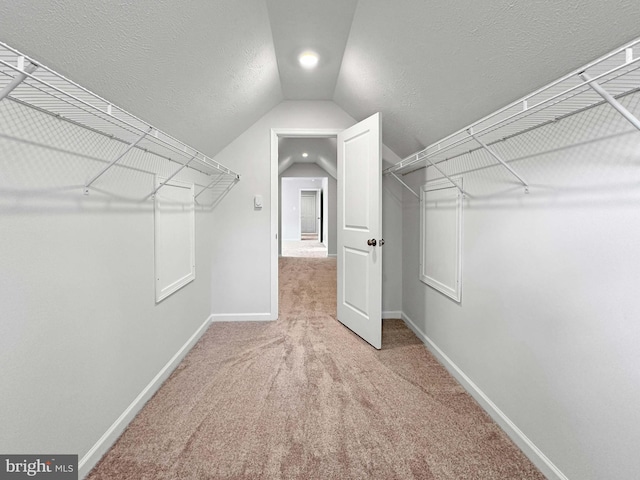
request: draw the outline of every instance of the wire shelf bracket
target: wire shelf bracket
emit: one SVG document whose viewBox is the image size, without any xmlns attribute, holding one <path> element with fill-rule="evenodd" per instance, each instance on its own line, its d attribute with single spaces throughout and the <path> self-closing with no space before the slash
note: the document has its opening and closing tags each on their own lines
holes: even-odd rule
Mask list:
<svg viewBox="0 0 640 480">
<path fill-rule="evenodd" d="M 12 91 L 26 79 L 28 74 L 34 73 L 38 66 L 35 64 L 30 62 L 26 67 L 24 66 L 25 60 L 25 56 L 19 56 L 17 60 L 17 67 L 18 71 L 11 81 L 0 91 L 0 101 L 7 97 Z"/>
<path fill-rule="evenodd" d="M 434 163 L 428 158 L 425 158 L 428 163 L 432 166 L 446 178 L 456 187 L 463 196 L 463 197 L 466 196 L 466 193 L 458 183 L 456 182 L 448 175 Z"/>
<path fill-rule="evenodd" d="M 529 193 L 529 186 L 527 181 L 520 175 L 509 165 L 493 150 L 481 140 L 473 133 L 473 129 L 471 126 L 467 131 L 472 138 L 486 151 L 503 166 L 515 177 L 520 181 L 524 187 L 525 193 Z"/>
<path fill-rule="evenodd" d="M 154 197 L 161 188 L 163 187 L 170 181 L 179 173 L 184 169 L 193 161 L 197 158 L 195 154 L 189 161 L 185 163 L 175 171 L 165 180 L 146 197 L 146 198 L 150 197 Z"/>
<path fill-rule="evenodd" d="M 580 76 L 584 81 L 608 103 L 637 129 L 640 130 L 640 120 L 630 112 L 622 105 L 609 93 L 586 73 L 582 72 Z"/>
<path fill-rule="evenodd" d="M 413 189 L 402 180 L 394 173 L 390 171 L 390 175 L 394 178 L 403 186 L 416 197 L 419 199 L 420 197 Z"/>
<path fill-rule="evenodd" d="M 84 195 L 88 195 L 91 185 L 99 178 L 116 164 L 123 158 L 147 136 L 151 132 L 152 128 L 147 132 L 143 133 L 136 141 L 132 143 L 116 158 L 108 165 L 95 175 L 85 185 L 83 191 Z"/>
</svg>

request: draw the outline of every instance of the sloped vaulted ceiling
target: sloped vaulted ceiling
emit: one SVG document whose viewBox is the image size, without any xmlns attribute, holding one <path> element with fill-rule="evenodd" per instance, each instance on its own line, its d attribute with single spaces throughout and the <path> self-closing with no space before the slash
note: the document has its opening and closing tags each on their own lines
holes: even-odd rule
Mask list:
<svg viewBox="0 0 640 480">
<path fill-rule="evenodd" d="M 358 3 L 334 97 L 335 101 L 353 117 L 360 119 L 378 111 L 383 112 L 383 141 L 398 154 L 404 157 L 529 93 L 640 35 L 640 7 L 637 0 L 494 0 L 490 1 L 452 0 L 421 1 L 417 0 L 367 0 Z"/>
<path fill-rule="evenodd" d="M 264 0 L 186 0 L 0 0 L 0 39 L 157 127 L 212 156 L 283 99 L 267 9 Z"/>
<path fill-rule="evenodd" d="M 356 120 L 380 110 L 383 120 L 383 142 L 403 157 L 640 35 L 640 10 L 636 0 L 497 0 L 484 2 L 468 0 L 323 0 L 193 0 L 189 1 L 155 0 L 104 1 L 92 0 L 0 0 L 0 39 L 153 124 L 212 156 L 283 99 L 333 100 Z M 294 61 L 303 46 L 317 50 L 322 56 L 316 72 L 302 72 Z"/>
</svg>

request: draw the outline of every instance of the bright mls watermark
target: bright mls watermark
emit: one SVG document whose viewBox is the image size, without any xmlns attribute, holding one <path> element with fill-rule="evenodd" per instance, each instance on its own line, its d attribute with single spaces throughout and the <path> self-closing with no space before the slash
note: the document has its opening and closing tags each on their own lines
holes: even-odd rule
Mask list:
<svg viewBox="0 0 640 480">
<path fill-rule="evenodd" d="M 36 479 L 51 480 L 78 480 L 78 455 L 0 455 L 0 480 Z"/>
</svg>

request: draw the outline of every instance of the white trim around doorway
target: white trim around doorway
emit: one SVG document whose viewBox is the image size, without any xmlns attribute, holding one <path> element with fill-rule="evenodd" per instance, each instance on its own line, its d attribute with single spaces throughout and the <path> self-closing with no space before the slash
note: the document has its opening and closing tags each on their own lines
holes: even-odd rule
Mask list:
<svg viewBox="0 0 640 480">
<path fill-rule="evenodd" d="M 271 274 L 271 288 L 270 292 L 271 304 L 270 319 L 275 321 L 278 317 L 278 298 L 279 292 L 278 269 L 278 235 L 279 213 L 278 150 L 278 138 L 328 138 L 335 137 L 345 129 L 311 129 L 289 128 L 272 128 L 271 131 L 271 245 L 271 260 L 270 264 Z"/>
</svg>

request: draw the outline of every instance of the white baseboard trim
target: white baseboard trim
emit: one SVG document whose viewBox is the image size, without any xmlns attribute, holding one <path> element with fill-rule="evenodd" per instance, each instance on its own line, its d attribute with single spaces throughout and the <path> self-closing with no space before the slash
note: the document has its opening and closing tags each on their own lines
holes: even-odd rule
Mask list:
<svg viewBox="0 0 640 480">
<path fill-rule="evenodd" d="M 569 480 L 556 465 L 520 430 L 462 370 L 423 332 L 416 325 L 407 315 L 402 312 L 401 317 L 410 329 L 422 340 L 425 345 L 460 383 L 465 389 L 482 407 L 544 475 L 551 480 Z"/>
<path fill-rule="evenodd" d="M 165 381 L 202 336 L 210 325 L 213 316 L 210 316 L 186 342 L 149 383 L 102 436 L 80 460 L 78 464 L 78 474 L 80 479 L 84 479 L 91 470 L 108 451 L 148 400 L 154 395 Z"/>
<path fill-rule="evenodd" d="M 382 311 L 382 319 L 401 319 L 402 317 L 402 311 Z"/>
<path fill-rule="evenodd" d="M 326 256 L 331 257 L 337 257 L 337 254 L 329 254 Z"/>
<path fill-rule="evenodd" d="M 275 320 L 271 313 L 229 313 L 225 314 L 212 314 L 212 322 L 228 322 L 251 321 L 271 321 Z"/>
</svg>

